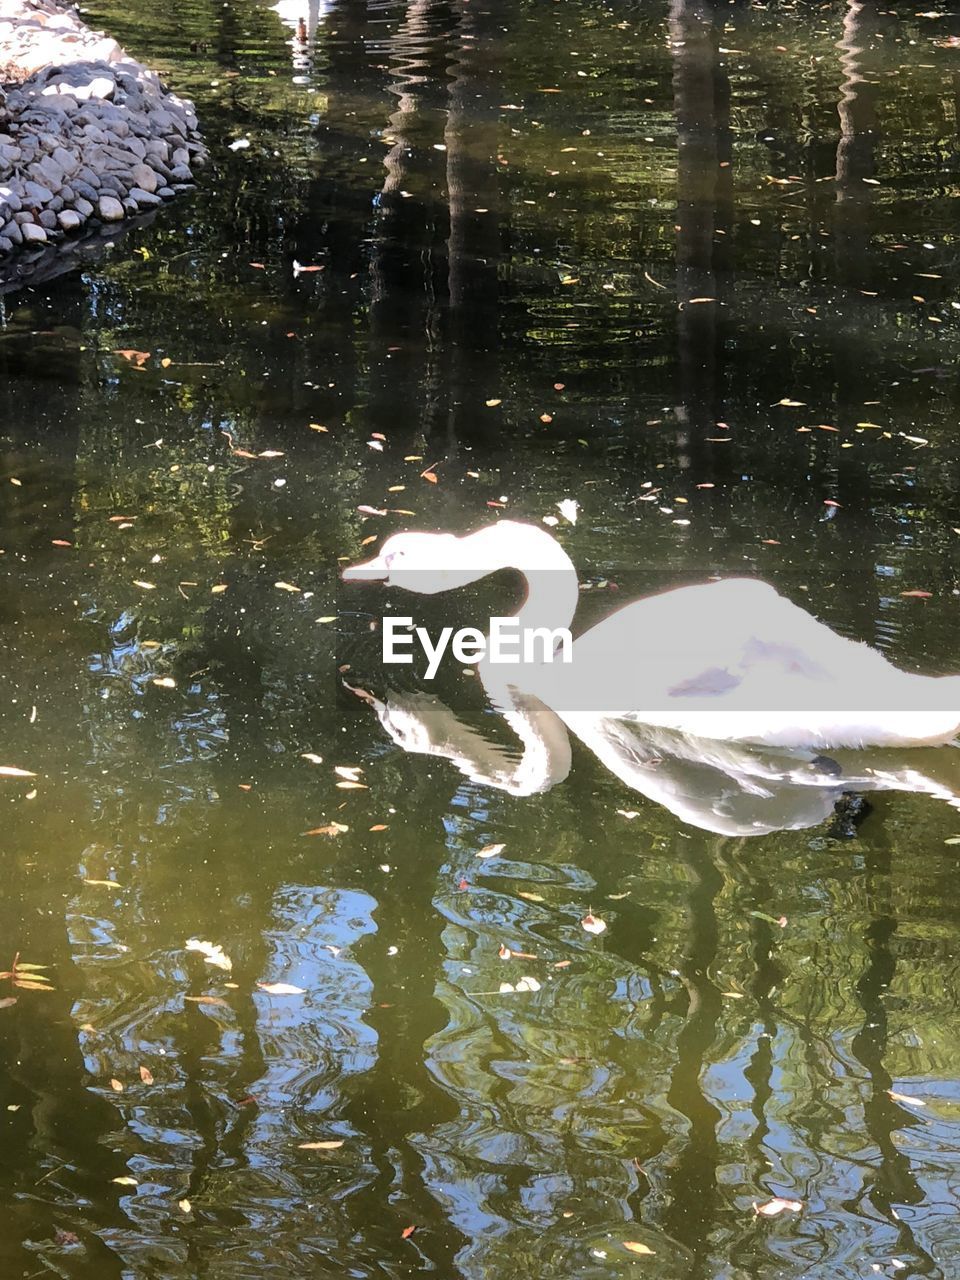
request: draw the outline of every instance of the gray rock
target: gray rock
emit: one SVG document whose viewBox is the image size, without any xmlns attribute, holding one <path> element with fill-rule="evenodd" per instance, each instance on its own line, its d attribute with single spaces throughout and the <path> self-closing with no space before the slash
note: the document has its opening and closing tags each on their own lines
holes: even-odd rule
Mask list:
<svg viewBox="0 0 960 1280">
<path fill-rule="evenodd" d="M 46 205 L 53 197 L 53 192 L 47 187 L 34 181 L 26 180 L 23 185 L 24 187 L 24 195 L 26 203 L 36 205 Z"/>
<path fill-rule="evenodd" d="M 56 213 L 60 211 L 64 206 L 64 200 L 59 194 L 55 194 L 53 199 L 47 207 L 51 212 Z"/>
<path fill-rule="evenodd" d="M 138 187 L 132 187 L 129 192 L 129 198 L 136 202 L 137 205 L 143 207 L 153 207 L 162 203 L 161 197 L 157 194 L 146 191 Z"/>
<path fill-rule="evenodd" d="M 15 220 L 10 222 L 5 226 L 3 234 L 8 239 L 16 246 L 18 246 L 23 243 L 23 234 L 20 226 Z"/>
<path fill-rule="evenodd" d="M 22 203 L 20 194 L 9 185 L 0 186 L 0 209 L 7 208 L 15 213 L 22 209 Z"/>
<path fill-rule="evenodd" d="M 43 203 L 48 202 L 63 183 L 65 175 L 59 164 L 49 155 L 44 155 L 30 166 L 28 171 L 35 184 L 47 189 L 47 196 Z"/>
<path fill-rule="evenodd" d="M 143 162 L 134 166 L 131 171 L 131 175 L 134 185 L 144 191 L 150 193 L 154 193 L 158 184 L 156 174 L 150 166 Z"/>
<path fill-rule="evenodd" d="M 27 210 L 23 210 L 14 214 L 14 221 L 21 226 L 30 223 L 34 221 L 34 217 L 33 213 Z"/>
<path fill-rule="evenodd" d="M 77 172 L 77 177 L 94 189 L 98 188 L 99 184 L 99 175 L 91 169 L 84 163 Z M 72 184 L 77 188 L 77 181 Z M 95 200 L 95 196 L 89 197 Z"/>
<path fill-rule="evenodd" d="M 170 171 L 170 178 L 177 182 L 192 182 L 192 173 L 189 167 L 185 165 L 176 165 Z"/>
<path fill-rule="evenodd" d="M 118 199 L 110 195 L 104 195 L 100 197 L 97 208 L 100 216 L 104 221 L 120 221 L 124 216 L 124 210 L 123 206 Z"/>
<path fill-rule="evenodd" d="M 52 230 L 56 228 L 57 224 L 57 215 L 50 209 L 44 209 L 38 215 L 37 220 L 40 226 L 48 230 Z"/>
<path fill-rule="evenodd" d="M 43 106 L 46 110 L 72 116 L 80 109 L 76 97 L 70 94 L 59 92 L 55 86 L 48 86 L 42 92 Z"/>
<path fill-rule="evenodd" d="M 168 186 L 163 186 L 157 189 L 156 194 L 166 201 L 175 197 L 176 193 L 172 187 Z"/>
<path fill-rule="evenodd" d="M 73 205 L 76 211 L 84 220 L 93 216 L 95 205 L 81 196 L 78 195 L 74 197 Z"/>
<path fill-rule="evenodd" d="M 64 203 L 69 204 L 73 203 L 75 196 L 73 189 L 65 183 L 60 189 L 58 194 Z"/>
<path fill-rule="evenodd" d="M 128 196 L 123 202 L 123 206 L 127 214 L 134 216 L 139 212 L 139 207 L 135 199 Z"/>
<path fill-rule="evenodd" d="M 58 214 L 58 221 L 60 226 L 64 231 L 69 232 L 75 231 L 81 227 L 83 220 L 79 212 L 69 209 L 65 209 Z"/>
<path fill-rule="evenodd" d="M 64 146 L 58 145 L 51 154 L 50 160 L 58 165 L 65 175 L 71 175 L 79 168 L 80 162 L 75 154 L 67 150 Z"/>
<path fill-rule="evenodd" d="M 98 190 L 87 182 L 80 179 L 73 179 L 72 186 L 76 197 L 82 198 L 95 204 L 98 197 Z"/>
<path fill-rule="evenodd" d="M 21 231 L 23 238 L 25 244 L 42 244 L 47 242 L 47 232 L 42 226 L 29 222 L 21 225 Z"/>
<path fill-rule="evenodd" d="M 14 246 L 11 240 L 4 236 L 0 236 L 0 256 L 7 255 L 12 252 Z"/>
</svg>

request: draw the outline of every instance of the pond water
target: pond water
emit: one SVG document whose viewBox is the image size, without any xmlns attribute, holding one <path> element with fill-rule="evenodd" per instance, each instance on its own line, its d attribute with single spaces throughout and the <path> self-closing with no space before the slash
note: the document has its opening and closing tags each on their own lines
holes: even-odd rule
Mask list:
<svg viewBox="0 0 960 1280">
<path fill-rule="evenodd" d="M 942 794 L 877 793 L 863 812 L 819 813 L 755 837 L 714 832 L 631 789 L 576 743 L 569 777 L 541 794 L 519 797 L 465 776 L 443 756 L 405 752 L 341 676 L 373 679 L 379 589 L 341 594 L 336 567 L 396 528 L 469 530 L 504 516 L 539 523 L 547 514 L 582 575 L 585 618 L 643 591 L 717 574 L 758 573 L 842 633 L 867 640 L 908 670 L 957 670 L 960 298 L 956 203 L 960 178 L 960 8 L 879 10 L 865 4 L 441 0 L 340 0 L 327 7 L 204 0 L 169 6 L 99 0 L 87 13 L 196 102 L 215 160 L 196 193 L 56 280 L 5 295 L 0 332 L 3 764 L 37 775 L 0 781 L 5 845 L 0 964 L 49 965 L 0 979 L 0 1177 L 6 1209 L 0 1275 L 91 1277 L 758 1277 L 960 1276 L 960 1041 L 956 813 L 960 768 L 951 747 L 915 757 Z M 509 748 L 511 735 L 456 669 L 437 692 L 473 732 Z M 513 597 L 507 579 L 485 583 L 456 605 L 467 621 Z M 757 1215 L 777 1196 L 798 1205 Z"/>
</svg>

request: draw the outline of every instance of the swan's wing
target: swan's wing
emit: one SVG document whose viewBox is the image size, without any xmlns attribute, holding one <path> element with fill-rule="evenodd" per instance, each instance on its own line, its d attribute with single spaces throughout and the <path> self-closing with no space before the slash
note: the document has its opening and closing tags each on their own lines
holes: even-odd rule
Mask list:
<svg viewBox="0 0 960 1280">
<path fill-rule="evenodd" d="M 574 665 L 565 682 L 569 697 L 582 696 L 581 709 L 587 710 L 589 697 L 594 697 L 594 710 L 668 710 L 702 701 L 705 709 L 772 705 L 790 698 L 796 710 L 810 705 L 802 690 L 817 684 L 826 692 L 827 686 L 875 688 L 877 680 L 902 676 L 884 658 L 867 646 L 839 635 L 765 583 L 750 579 L 731 579 L 676 589 L 627 605 L 579 637 L 574 646 Z"/>
</svg>

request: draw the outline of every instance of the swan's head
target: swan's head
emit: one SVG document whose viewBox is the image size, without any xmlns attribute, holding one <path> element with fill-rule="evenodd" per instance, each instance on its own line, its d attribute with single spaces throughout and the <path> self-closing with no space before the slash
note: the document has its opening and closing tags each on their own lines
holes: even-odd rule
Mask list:
<svg viewBox="0 0 960 1280">
<path fill-rule="evenodd" d="M 341 573 L 344 582 L 381 582 L 388 586 L 399 587 L 422 594 L 434 594 L 469 584 L 482 576 L 465 565 L 460 540 L 455 535 L 444 533 L 402 532 L 390 536 L 374 559 L 345 568 Z"/>
<path fill-rule="evenodd" d="M 577 593 L 576 575 L 571 562 L 557 542 L 543 530 L 523 522 L 500 520 L 470 534 L 459 536 L 449 533 L 404 532 L 391 535 L 384 543 L 378 555 L 366 562 L 347 567 L 341 572 L 344 582 L 378 582 L 421 594 L 436 594 L 469 585 L 503 568 L 520 569 L 530 585 L 532 576 L 539 574 L 542 582 L 560 581 L 556 573 L 543 571 L 563 570 L 563 583 L 571 598 L 563 602 L 562 611 L 575 609 Z"/>
<path fill-rule="evenodd" d="M 448 533 L 404 532 L 392 535 L 386 540 L 377 556 L 366 562 L 347 567 L 341 574 L 344 582 L 378 582 L 422 594 L 436 594 L 468 585 L 510 563 L 510 558 L 499 544 L 507 542 L 499 525 L 462 537 Z"/>
</svg>

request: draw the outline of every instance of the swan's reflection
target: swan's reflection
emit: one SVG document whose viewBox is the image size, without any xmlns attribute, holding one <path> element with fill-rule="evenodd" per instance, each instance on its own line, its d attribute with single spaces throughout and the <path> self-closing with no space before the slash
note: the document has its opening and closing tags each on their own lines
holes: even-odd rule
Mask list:
<svg viewBox="0 0 960 1280">
<path fill-rule="evenodd" d="M 566 779 L 572 763 L 569 730 L 627 787 L 661 806 L 690 826 L 729 836 L 763 835 L 774 831 L 814 827 L 830 817 L 843 794 L 853 792 L 900 791 L 931 795 L 960 809 L 960 751 L 952 747 L 896 750 L 842 751 L 827 757 L 808 752 L 752 747 L 697 737 L 668 729 L 582 712 L 558 715 L 533 695 L 514 693 L 510 705 L 497 708 L 521 742 L 519 753 L 488 740 L 432 694 L 387 692 L 381 699 L 362 688 L 345 686 L 371 706 L 389 737 L 405 752 L 447 759 L 470 780 L 522 797 L 546 791 Z"/>
</svg>

